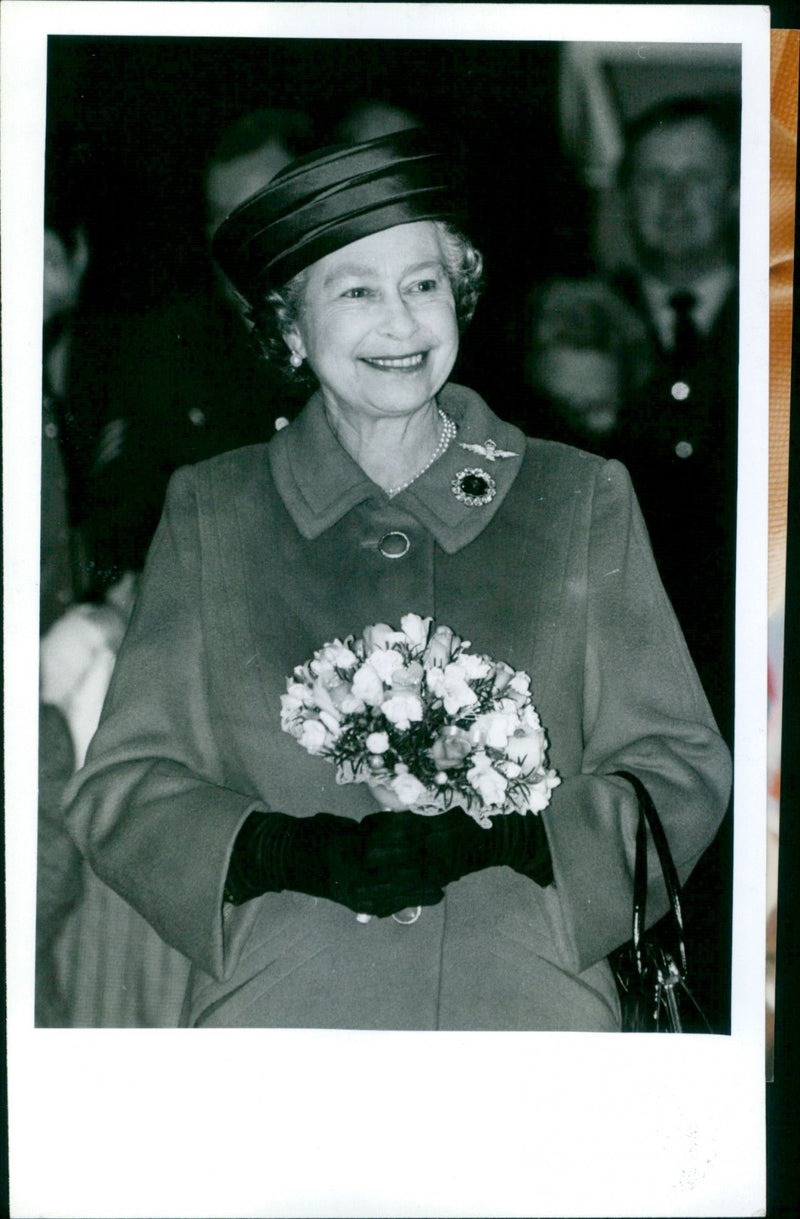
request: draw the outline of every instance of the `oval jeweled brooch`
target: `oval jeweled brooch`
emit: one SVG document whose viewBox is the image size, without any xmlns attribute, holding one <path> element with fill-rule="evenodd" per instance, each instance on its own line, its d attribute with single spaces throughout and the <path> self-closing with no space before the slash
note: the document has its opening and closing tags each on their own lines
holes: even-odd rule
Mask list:
<svg viewBox="0 0 800 1219">
<path fill-rule="evenodd" d="M 451 483 L 451 490 L 458 500 L 470 507 L 487 505 L 496 496 L 497 488 L 495 481 L 486 471 L 480 468 L 466 468 L 457 473 Z"/>
</svg>

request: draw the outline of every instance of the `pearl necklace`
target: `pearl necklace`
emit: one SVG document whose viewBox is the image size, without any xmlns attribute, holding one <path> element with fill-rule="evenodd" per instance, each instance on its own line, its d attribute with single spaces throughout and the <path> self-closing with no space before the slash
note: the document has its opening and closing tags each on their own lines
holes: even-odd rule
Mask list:
<svg viewBox="0 0 800 1219">
<path fill-rule="evenodd" d="M 387 490 L 387 494 L 391 499 L 406 489 L 426 472 L 447 450 L 456 436 L 457 428 L 455 423 L 441 408 L 437 407 L 439 417 L 442 423 L 442 432 L 436 448 L 432 455 L 425 465 L 407 481 L 400 485 Z"/>
</svg>

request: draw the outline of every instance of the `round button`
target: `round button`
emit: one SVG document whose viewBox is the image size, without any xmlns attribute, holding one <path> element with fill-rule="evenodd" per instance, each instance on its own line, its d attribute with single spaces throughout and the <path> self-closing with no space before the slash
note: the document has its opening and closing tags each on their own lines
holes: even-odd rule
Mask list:
<svg viewBox="0 0 800 1219">
<path fill-rule="evenodd" d="M 283 416 L 279 416 L 281 417 L 276 418 L 274 426 L 276 431 L 280 431 L 289 426 L 289 419 Z"/>
<path fill-rule="evenodd" d="M 410 548 L 410 541 L 407 535 L 400 531 L 391 531 L 383 535 L 378 543 L 378 547 L 382 555 L 388 559 L 399 559 L 405 556 L 408 552 Z"/>
<path fill-rule="evenodd" d="M 46 423 L 44 428 L 46 436 L 50 439 L 56 438 L 58 434 L 58 428 L 56 423 L 52 422 Z"/>
<path fill-rule="evenodd" d="M 193 407 L 188 412 L 188 416 L 190 421 L 194 426 L 199 428 L 204 426 L 206 421 L 206 417 L 203 411 L 197 407 Z"/>
<path fill-rule="evenodd" d="M 691 457 L 693 453 L 693 446 L 689 441 L 681 440 L 675 446 L 675 452 L 678 457 L 684 459 Z"/>
<path fill-rule="evenodd" d="M 689 396 L 691 391 L 689 385 L 683 381 L 677 381 L 672 384 L 670 391 L 672 397 L 678 401 L 685 401 Z"/>
</svg>

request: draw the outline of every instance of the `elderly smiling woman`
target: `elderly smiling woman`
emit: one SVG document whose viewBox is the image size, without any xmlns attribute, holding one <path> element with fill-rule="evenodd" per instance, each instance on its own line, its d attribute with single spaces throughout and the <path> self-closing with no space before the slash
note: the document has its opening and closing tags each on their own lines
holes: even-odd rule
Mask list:
<svg viewBox="0 0 800 1219">
<path fill-rule="evenodd" d="M 729 795 L 730 763 L 660 582 L 625 469 L 570 448 L 529 439 L 495 415 L 475 393 L 447 382 L 479 290 L 481 258 L 453 227 L 444 162 L 416 131 L 353 147 L 328 149 L 291 165 L 227 219 L 215 239 L 216 257 L 248 303 L 266 354 L 317 387 L 301 415 L 266 444 L 227 454 L 175 474 L 96 739 L 73 789 L 68 824 L 94 869 L 194 963 L 182 1016 L 186 1025 L 419 1029 L 618 1029 L 619 1005 L 607 955 L 629 935 L 637 799 L 619 770 L 636 773 L 659 808 L 680 872 L 686 877 L 714 835 Z M 476 754 L 474 791 L 495 807 L 487 830 L 461 807 L 387 810 L 383 794 L 362 782 L 348 782 L 297 719 L 308 686 L 327 662 L 337 681 L 378 652 L 390 685 L 399 665 L 387 652 L 400 652 L 407 694 L 420 688 L 421 672 L 455 718 L 432 750 L 432 769 L 446 778 L 471 746 L 461 715 L 468 682 L 489 672 L 530 743 L 542 722 L 550 745 L 546 794 L 524 806 L 500 805 L 528 756 L 509 757 L 503 778 Z M 418 714 L 410 696 L 366 746 L 380 760 L 392 731 Z M 363 707 L 381 697 L 354 676 L 334 707 Z M 666 908 L 655 882 L 651 912 Z M 466 644 L 449 671 L 456 638 Z M 391 794 L 420 792 L 408 780 Z"/>
</svg>

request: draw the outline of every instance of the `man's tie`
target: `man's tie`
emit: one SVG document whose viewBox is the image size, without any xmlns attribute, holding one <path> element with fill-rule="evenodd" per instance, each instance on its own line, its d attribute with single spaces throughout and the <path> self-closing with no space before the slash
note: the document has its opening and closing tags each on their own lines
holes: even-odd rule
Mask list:
<svg viewBox="0 0 800 1219">
<path fill-rule="evenodd" d="M 674 315 L 674 342 L 672 352 L 673 366 L 677 372 L 682 372 L 690 365 L 696 351 L 698 338 L 698 331 L 692 317 L 692 312 L 697 302 L 695 294 L 688 291 L 677 291 L 670 296 L 669 303 Z"/>
</svg>

